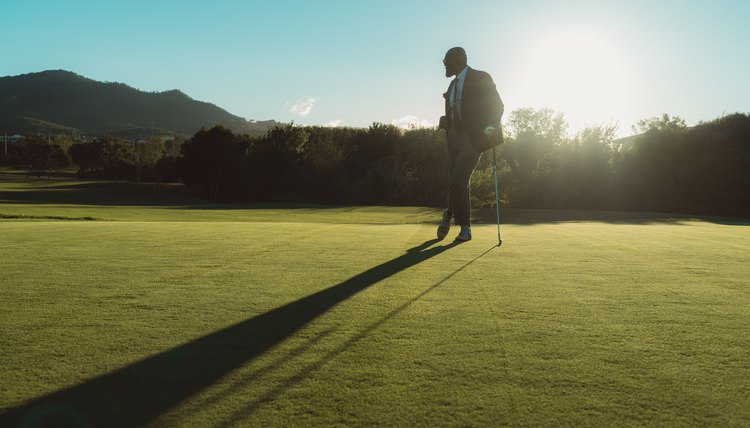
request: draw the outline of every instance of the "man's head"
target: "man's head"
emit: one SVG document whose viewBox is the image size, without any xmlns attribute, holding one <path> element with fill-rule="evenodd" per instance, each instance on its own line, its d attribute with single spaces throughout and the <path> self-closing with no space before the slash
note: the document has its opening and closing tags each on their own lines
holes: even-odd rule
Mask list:
<svg viewBox="0 0 750 428">
<path fill-rule="evenodd" d="M 467 58 L 466 53 L 464 49 L 460 47 L 454 47 L 447 51 L 443 60 L 443 63 L 445 67 L 445 71 L 446 77 L 454 76 L 461 72 L 467 64 Z"/>
</svg>

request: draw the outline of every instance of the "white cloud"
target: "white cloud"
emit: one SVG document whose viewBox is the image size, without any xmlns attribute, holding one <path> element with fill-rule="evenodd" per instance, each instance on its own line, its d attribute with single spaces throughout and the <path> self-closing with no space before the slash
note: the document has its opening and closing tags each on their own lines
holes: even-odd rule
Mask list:
<svg viewBox="0 0 750 428">
<path fill-rule="evenodd" d="M 299 102 L 295 104 L 288 108 L 288 112 L 301 116 L 306 116 L 310 113 L 314 106 L 317 101 L 317 99 L 313 97 L 310 97 L 305 100 Z"/>
<path fill-rule="evenodd" d="M 344 123 L 345 122 L 341 119 L 333 119 L 324 124 L 324 126 L 329 127 L 338 127 L 343 125 Z"/>
<path fill-rule="evenodd" d="M 392 120 L 391 124 L 403 129 L 410 129 L 425 128 L 434 127 L 437 125 L 435 123 L 426 119 L 421 119 L 414 115 L 407 115 L 400 118 Z"/>
</svg>

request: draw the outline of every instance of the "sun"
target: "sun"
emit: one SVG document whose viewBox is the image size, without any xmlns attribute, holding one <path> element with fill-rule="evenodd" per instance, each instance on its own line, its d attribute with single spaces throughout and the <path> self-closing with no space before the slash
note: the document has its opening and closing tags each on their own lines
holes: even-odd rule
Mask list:
<svg viewBox="0 0 750 428">
<path fill-rule="evenodd" d="M 622 49 L 602 32 L 579 30 L 547 31 L 527 48 L 523 55 L 523 62 L 517 80 L 522 87 L 517 90 L 524 98 L 523 104 L 538 107 L 549 107 L 563 113 L 571 126 L 571 131 L 575 132 L 584 126 L 603 123 L 616 123 L 621 118 L 626 115 L 631 103 L 633 84 L 629 70 L 630 66 Z"/>
</svg>

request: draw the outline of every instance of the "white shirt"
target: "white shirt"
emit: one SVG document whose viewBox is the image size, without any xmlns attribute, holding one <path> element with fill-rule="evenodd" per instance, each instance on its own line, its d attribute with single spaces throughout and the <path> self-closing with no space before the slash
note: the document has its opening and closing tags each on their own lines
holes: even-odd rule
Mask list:
<svg viewBox="0 0 750 428">
<path fill-rule="evenodd" d="M 463 88 L 464 81 L 469 67 L 468 65 L 463 68 L 463 70 L 456 75 L 457 81 L 450 95 L 450 100 L 451 109 L 454 104 L 454 99 L 456 99 L 457 94 L 457 100 L 455 103 L 459 107 L 457 112 L 460 116 L 460 112 Z"/>
</svg>

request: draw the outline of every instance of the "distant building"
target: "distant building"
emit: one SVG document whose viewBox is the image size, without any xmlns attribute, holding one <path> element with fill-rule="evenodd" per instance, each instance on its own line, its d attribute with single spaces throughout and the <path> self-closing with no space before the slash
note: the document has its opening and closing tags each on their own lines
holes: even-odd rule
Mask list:
<svg viewBox="0 0 750 428">
<path fill-rule="evenodd" d="M 6 135 L 5 135 L 3 140 L 2 141 L 9 143 L 16 143 L 24 139 L 24 136 L 18 134 L 10 136 Z"/>
</svg>

